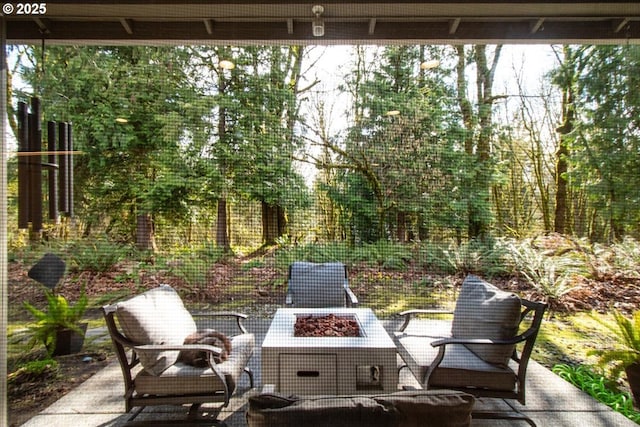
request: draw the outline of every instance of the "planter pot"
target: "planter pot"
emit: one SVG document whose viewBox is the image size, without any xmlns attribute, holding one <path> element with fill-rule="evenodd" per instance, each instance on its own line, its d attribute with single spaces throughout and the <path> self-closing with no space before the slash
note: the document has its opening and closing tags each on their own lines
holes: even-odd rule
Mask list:
<svg viewBox="0 0 640 427">
<path fill-rule="evenodd" d="M 625 368 L 630 388 L 633 395 L 636 407 L 640 407 L 640 363 L 635 363 L 630 365 Z"/>
<path fill-rule="evenodd" d="M 73 330 L 69 329 L 62 329 L 57 332 L 56 341 L 56 345 L 52 352 L 51 351 L 52 356 L 59 356 L 77 353 L 81 351 L 83 345 L 87 327 L 87 323 L 78 324 L 78 326 L 82 332 L 82 335 Z"/>
</svg>

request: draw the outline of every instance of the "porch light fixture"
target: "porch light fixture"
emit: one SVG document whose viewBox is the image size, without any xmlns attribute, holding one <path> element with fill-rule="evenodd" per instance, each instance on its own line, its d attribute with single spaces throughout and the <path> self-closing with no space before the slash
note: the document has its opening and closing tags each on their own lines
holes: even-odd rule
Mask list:
<svg viewBox="0 0 640 427">
<path fill-rule="evenodd" d="M 324 11 L 324 7 L 320 5 L 314 5 L 312 8 L 312 13 L 316 16 L 312 21 L 312 34 L 316 37 L 320 37 L 324 36 L 325 29 L 324 26 L 324 20 L 321 15 L 322 15 Z"/>
<path fill-rule="evenodd" d="M 423 70 L 427 70 L 436 68 L 440 65 L 440 61 L 436 59 L 431 60 L 425 61 L 420 64 L 420 68 Z"/>
<path fill-rule="evenodd" d="M 235 64 L 231 61 L 229 60 L 222 60 L 218 63 L 218 67 L 221 69 L 226 70 L 232 70 L 235 68 Z"/>
</svg>

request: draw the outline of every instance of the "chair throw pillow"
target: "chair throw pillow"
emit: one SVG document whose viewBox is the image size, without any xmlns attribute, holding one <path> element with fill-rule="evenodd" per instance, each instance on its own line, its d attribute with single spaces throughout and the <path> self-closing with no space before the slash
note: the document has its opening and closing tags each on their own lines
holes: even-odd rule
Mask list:
<svg viewBox="0 0 640 427">
<path fill-rule="evenodd" d="M 162 285 L 130 299 L 116 304 L 116 316 L 125 336 L 138 345 L 182 345 L 186 337 L 197 330 L 196 324 L 177 293 L 173 288 L 167 285 Z M 167 368 L 175 363 L 179 355 L 179 351 L 140 351 L 138 356 L 142 365 L 147 372 L 153 375 L 159 375 Z"/>
<path fill-rule="evenodd" d="M 503 291 L 472 274 L 465 278 L 457 301 L 452 324 L 452 336 L 458 338 L 477 339 L 511 339 L 517 334 L 520 320 L 521 308 L 521 299 L 513 293 Z M 474 344 L 466 346 L 479 357 L 489 363 L 503 367 L 507 367 L 515 346 Z"/>
</svg>

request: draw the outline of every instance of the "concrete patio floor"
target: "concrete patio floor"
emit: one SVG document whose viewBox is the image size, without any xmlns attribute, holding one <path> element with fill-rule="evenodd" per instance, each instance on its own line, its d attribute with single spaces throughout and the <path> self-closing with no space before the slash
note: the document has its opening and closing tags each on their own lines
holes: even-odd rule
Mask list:
<svg viewBox="0 0 640 427">
<path fill-rule="evenodd" d="M 124 414 L 123 385 L 121 372 L 118 362 L 114 362 L 22 426 L 28 427 L 107 426 L 164 426 L 193 424 L 186 421 L 187 408 L 172 406 L 147 408 L 132 422 L 128 422 L 129 414 Z M 530 362 L 527 379 L 527 405 L 523 407 L 515 402 L 516 407 L 532 418 L 539 427 L 582 426 L 594 427 L 637 426 L 634 422 L 613 411 L 563 380 L 537 363 Z M 249 366 L 254 372 L 256 388 L 250 390 L 248 378 L 244 375 L 229 406 L 222 411 L 218 418 L 231 427 L 246 427 L 245 415 L 248 397 L 259 392 L 261 385 L 260 364 L 261 356 L 260 347 L 270 323 L 269 319 L 250 319 L 244 323 L 256 337 L 256 350 Z M 510 411 L 509 406 L 501 400 L 479 400 L 475 409 Z M 527 425 L 527 423 L 490 420 L 474 420 L 472 426 L 494 426 Z M 401 385 L 417 386 L 417 382 L 406 369 L 402 369 L 400 380 Z M 382 321 L 388 331 L 393 331 L 397 325 L 397 321 Z M 93 334 L 104 334 L 104 331 L 93 331 Z"/>
</svg>

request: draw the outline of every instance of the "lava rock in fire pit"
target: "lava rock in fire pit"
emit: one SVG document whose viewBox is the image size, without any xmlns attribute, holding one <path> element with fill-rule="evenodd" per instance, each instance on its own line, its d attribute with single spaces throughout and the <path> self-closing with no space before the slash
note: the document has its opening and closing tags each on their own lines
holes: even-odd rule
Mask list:
<svg viewBox="0 0 640 427">
<path fill-rule="evenodd" d="M 337 316 L 333 314 L 322 316 L 301 316 L 297 317 L 294 327 L 294 337 L 360 337 L 360 329 L 358 323 L 352 317 L 342 316 Z"/>
</svg>

